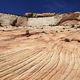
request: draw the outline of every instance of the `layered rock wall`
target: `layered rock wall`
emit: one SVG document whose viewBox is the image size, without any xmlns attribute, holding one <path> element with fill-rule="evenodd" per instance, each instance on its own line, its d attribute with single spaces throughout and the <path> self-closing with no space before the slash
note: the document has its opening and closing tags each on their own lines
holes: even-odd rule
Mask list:
<svg viewBox="0 0 80 80">
<path fill-rule="evenodd" d="M 62 14 L 50 13 L 44 13 L 40 14 L 34 13 L 25 13 L 25 15 L 21 16 L 14 15 L 8 14 L 0 13 L 0 26 L 3 26 L 1 27 L 6 26 L 17 26 L 15 27 L 24 26 L 22 27 L 27 26 L 36 26 L 34 27 L 39 26 L 56 26 L 60 25 L 63 26 L 68 25 L 66 26 L 76 25 L 80 25 L 80 12 L 75 12 L 73 13 L 66 13 Z"/>
<path fill-rule="evenodd" d="M 0 25 L 3 26 L 8 26 L 13 25 L 14 21 L 16 20 L 18 16 L 17 15 L 13 15 L 0 13 Z"/>
<path fill-rule="evenodd" d="M 28 24 L 26 25 L 31 26 L 51 26 L 49 25 L 54 26 L 60 21 L 61 18 L 60 17 L 56 18 L 55 16 L 51 17 L 47 17 L 37 18 L 29 18 L 28 20 Z"/>
</svg>

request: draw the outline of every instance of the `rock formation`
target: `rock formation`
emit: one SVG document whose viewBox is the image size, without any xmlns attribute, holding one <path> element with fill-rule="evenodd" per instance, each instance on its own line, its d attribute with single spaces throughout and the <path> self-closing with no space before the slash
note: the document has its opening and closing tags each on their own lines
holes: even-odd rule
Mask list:
<svg viewBox="0 0 80 80">
<path fill-rule="evenodd" d="M 65 13 L 61 14 L 55 13 L 41 13 L 43 14 L 37 13 L 25 13 L 24 15 L 20 16 L 8 14 L 0 13 L 0 26 L 18 26 L 16 27 L 21 26 L 60 26 L 58 25 L 65 26 L 80 25 L 80 13 L 79 12 L 76 12 L 72 13 Z"/>
<path fill-rule="evenodd" d="M 22 27 L 27 26 L 28 18 L 19 16 L 17 19 L 16 24 L 15 22 L 15 26 L 24 26 Z"/>
<path fill-rule="evenodd" d="M 32 17 L 30 18 L 34 17 L 32 18 L 44 17 L 51 17 L 55 15 L 55 13 L 40 13 L 42 14 L 38 13 L 25 13 L 24 16 L 27 17 Z"/>
<path fill-rule="evenodd" d="M 44 14 L 38 14 L 30 13 L 25 15 L 27 16 L 18 16 L 9 14 L 5 14 L 1 13 L 0 20 L 0 61 L 0 80 L 80 80 L 80 14 L 79 12 L 75 12 L 73 13 L 55 14 L 48 13 Z M 5 27 L 6 25 L 7 27 L 7 28 Z"/>
<path fill-rule="evenodd" d="M 16 15 L 12 15 L 8 14 L 0 13 L 0 25 L 4 27 L 4 26 L 8 26 L 13 25 L 14 21 L 16 20 L 18 16 Z"/>
</svg>

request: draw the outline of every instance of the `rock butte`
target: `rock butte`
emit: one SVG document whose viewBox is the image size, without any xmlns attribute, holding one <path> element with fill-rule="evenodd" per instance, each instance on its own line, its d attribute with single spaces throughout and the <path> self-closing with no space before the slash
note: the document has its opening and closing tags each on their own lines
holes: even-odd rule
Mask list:
<svg viewBox="0 0 80 80">
<path fill-rule="evenodd" d="M 80 34 L 80 14 L 79 12 L 75 12 L 73 13 L 63 13 L 65 14 L 47 13 L 38 14 L 34 13 L 25 13 L 25 15 L 21 16 L 14 15 L 8 14 L 0 13 L 0 80 L 80 80 Z"/>
</svg>

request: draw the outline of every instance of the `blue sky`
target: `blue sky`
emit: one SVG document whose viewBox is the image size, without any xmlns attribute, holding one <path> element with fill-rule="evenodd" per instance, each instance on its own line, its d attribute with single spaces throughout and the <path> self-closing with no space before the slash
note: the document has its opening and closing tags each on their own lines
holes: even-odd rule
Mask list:
<svg viewBox="0 0 80 80">
<path fill-rule="evenodd" d="M 80 0 L 0 0 L 0 12 L 12 13 L 17 14 L 24 14 L 26 12 L 34 12 L 38 13 L 47 12 L 69 12 L 80 11 Z"/>
</svg>

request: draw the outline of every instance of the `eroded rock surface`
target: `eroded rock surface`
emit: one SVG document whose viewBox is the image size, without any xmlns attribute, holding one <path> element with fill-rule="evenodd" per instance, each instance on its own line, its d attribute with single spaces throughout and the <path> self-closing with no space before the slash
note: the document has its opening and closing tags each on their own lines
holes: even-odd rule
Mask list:
<svg viewBox="0 0 80 80">
<path fill-rule="evenodd" d="M 76 25 L 80 25 L 80 13 L 79 12 L 75 12 L 73 13 L 66 13 L 62 14 L 54 13 L 41 13 L 43 14 L 37 13 L 25 13 L 25 15 L 21 16 L 14 15 L 8 14 L 0 13 L 0 26 L 18 26 L 16 27 L 23 26 L 35 26 L 33 27 L 40 26 L 52 26 L 52 27 L 61 25 L 62 26 L 69 26 Z"/>
<path fill-rule="evenodd" d="M 16 20 L 18 16 L 14 15 L 7 14 L 1 13 L 0 14 L 0 25 L 4 27 L 4 26 L 8 26 L 13 25 L 14 21 Z"/>
<path fill-rule="evenodd" d="M 79 20 L 80 14 L 79 12 L 75 12 L 75 13 L 56 14 L 53 16 L 43 17 L 41 13 L 41 16 L 39 13 L 39 17 L 31 17 L 33 18 L 26 16 L 28 17 L 18 16 L 13 16 L 6 14 L 2 14 L 0 15 L 4 17 L 1 18 L 1 26 L 3 26 L 4 27 L 0 27 L 0 80 L 80 80 L 80 29 Z M 29 24 L 29 21 L 32 21 L 32 23 L 30 22 Z M 28 26 L 28 24 L 30 25 L 32 26 Z M 14 19 L 11 20 L 11 18 L 12 18 Z M 53 22 L 54 24 L 54 25 L 52 24 Z M 33 26 L 36 25 L 38 26 Z M 9 16 L 10 18 L 8 18 Z M 10 23 L 10 19 L 11 21 Z M 3 25 L 4 24 L 6 25 Z"/>
<path fill-rule="evenodd" d="M 33 28 L 34 29 L 20 28 L 20 29 L 18 28 L 14 30 L 9 31 L 5 30 L 6 31 L 0 31 L 0 80 L 43 80 L 41 79 L 46 80 L 79 80 L 80 78 L 80 56 L 79 58 L 80 52 L 80 38 L 79 33 L 80 35 L 80 30 L 70 31 L 65 31 L 65 30 L 62 32 L 54 32 L 57 31 L 57 27 L 56 29 L 53 28 L 51 27 L 48 28 L 39 29 Z"/>
<path fill-rule="evenodd" d="M 16 22 L 15 25 L 16 26 L 24 26 L 22 27 L 27 26 L 28 18 L 24 17 L 20 17 L 22 16 L 18 17 Z"/>
</svg>

